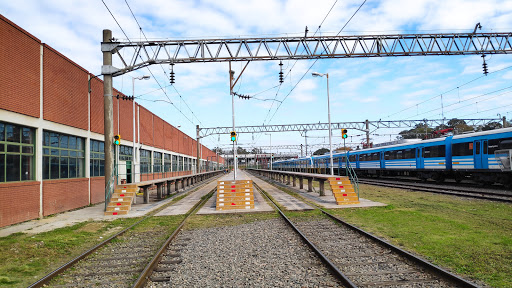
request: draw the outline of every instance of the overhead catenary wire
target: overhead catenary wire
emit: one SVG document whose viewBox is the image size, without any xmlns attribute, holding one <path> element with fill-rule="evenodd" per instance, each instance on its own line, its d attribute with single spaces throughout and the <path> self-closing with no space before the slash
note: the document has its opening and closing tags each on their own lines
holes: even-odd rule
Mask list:
<svg viewBox="0 0 512 288">
<path fill-rule="evenodd" d="M 498 92 L 512 88 L 512 86 L 507 86 L 509 87 L 506 87 L 489 92 L 473 97 L 454 103 L 444 106 L 443 107 L 443 108 L 450 107 L 455 105 L 482 97 Z M 416 116 L 426 114 L 435 111 L 443 109 L 441 108 L 436 108 L 431 110 L 430 110 L 413 116 L 405 119 L 410 119 L 416 117 Z M 511 91 L 498 95 L 499 96 L 512 92 L 512 91 Z M 458 108 L 456 109 L 449 110 L 452 111 L 457 110 L 461 108 Z M 491 99 L 497 97 L 496 95 L 495 97 L 488 98 Z"/>
<path fill-rule="evenodd" d="M 323 24 L 327 18 L 330 14 L 335 5 L 337 4 L 338 0 L 336 0 L 331 7 L 317 28 L 313 35 L 313 37 L 316 35 L 321 28 Z M 293 69 L 298 61 L 298 59 L 297 59 L 292 66 L 288 71 L 284 77 L 286 79 Z M 264 119 L 263 124 L 264 125 L 269 115 L 274 103 L 272 103 L 272 104 L 267 113 L 267 114 Z M 282 83 L 281 82 L 274 98 L 276 100 L 279 92 L 282 85 Z M 304 46 L 301 53 L 305 51 L 305 50 Z M 285 100 L 283 98 L 283 100 L 279 102 L 281 103 Z M 296 88 L 294 87 L 293 86 L 292 91 Z M 267 122 L 270 123 L 271 119 Z M 276 110 L 276 112 L 279 108 L 279 106 Z"/>
<path fill-rule="evenodd" d="M 149 67 L 146 67 L 157 83 L 160 88 L 160 90 L 162 90 L 168 99 L 171 104 L 188 120 L 193 124 L 194 124 L 182 111 L 175 106 L 175 105 L 170 99 L 163 88 L 155 77 L 151 70 L 150 71 Z M 124 30 L 113 14 L 104 0 L 102 0 L 103 3 L 106 8 L 109 12 L 112 17 L 125 36 L 128 41 L 131 42 L 132 42 L 125 32 Z"/>
<path fill-rule="evenodd" d="M 314 65 L 316 64 L 319 59 L 316 59 L 299 80 L 292 88 L 290 91 L 282 101 L 279 105 L 271 118 L 268 122 L 269 123 L 270 123 L 278 111 L 282 104 L 288 97 L 292 92 L 309 72 Z M 352 15 L 349 19 L 336 35 L 337 37 L 349 23 L 353 18 L 366 2 L 368 0 L 364 0 L 363 2 L 358 8 Z M 332 42 L 328 44 L 328 48 L 329 47 Z"/>
<path fill-rule="evenodd" d="M 439 97 L 444 94 L 445 95 L 455 90 L 457 90 L 464 86 L 465 86 L 482 78 L 487 77 L 484 75 L 480 75 L 482 76 L 477 77 L 458 86 L 449 90 L 443 92 L 439 94 L 421 102 L 415 104 L 387 116 L 384 118 L 388 118 L 395 115 L 411 109 L 416 107 L 419 105 L 426 103 Z M 506 70 L 512 68 L 512 65 L 492 72 L 487 73 L 492 74 Z"/>
</svg>

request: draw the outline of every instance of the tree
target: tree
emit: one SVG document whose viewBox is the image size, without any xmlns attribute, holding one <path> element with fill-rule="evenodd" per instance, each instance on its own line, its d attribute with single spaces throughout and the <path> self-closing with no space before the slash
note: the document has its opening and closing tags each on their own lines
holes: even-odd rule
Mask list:
<svg viewBox="0 0 512 288">
<path fill-rule="evenodd" d="M 484 131 L 492 130 L 501 128 L 503 127 L 501 123 L 497 122 L 490 122 L 482 126 L 479 126 L 479 130 Z"/>
<path fill-rule="evenodd" d="M 253 148 L 251 151 L 252 154 L 262 154 L 262 149 L 257 148 Z"/>
<path fill-rule="evenodd" d="M 245 149 L 241 147 L 237 147 L 237 154 L 249 154 Z"/>
<path fill-rule="evenodd" d="M 321 148 L 317 150 L 312 154 L 315 155 L 324 155 L 324 154 L 329 152 L 329 149 L 323 148 Z"/>
<path fill-rule="evenodd" d="M 403 138 L 404 139 L 414 139 L 421 138 L 425 139 L 425 135 L 430 135 L 434 130 L 434 129 L 427 127 L 429 126 L 425 123 L 418 123 L 420 124 L 416 124 L 415 128 L 408 130 L 404 130 L 399 133 Z"/>
<path fill-rule="evenodd" d="M 450 120 L 447 123 L 449 127 L 454 129 L 457 134 L 459 134 L 465 132 L 474 131 L 474 128 L 471 126 L 467 125 L 465 121 L 460 119 L 454 118 Z"/>
</svg>

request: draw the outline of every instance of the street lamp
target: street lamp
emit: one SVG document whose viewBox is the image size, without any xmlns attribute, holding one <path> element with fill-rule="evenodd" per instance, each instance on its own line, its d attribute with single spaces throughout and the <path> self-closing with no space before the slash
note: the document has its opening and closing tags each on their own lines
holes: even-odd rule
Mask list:
<svg viewBox="0 0 512 288">
<path fill-rule="evenodd" d="M 135 177 L 136 173 L 135 169 L 136 169 L 136 151 L 135 130 L 135 119 L 136 115 L 135 108 L 135 103 L 134 96 L 135 98 L 134 86 L 135 80 L 146 80 L 150 79 L 150 75 L 143 75 L 145 76 L 133 77 L 132 78 L 132 92 L 133 100 L 132 98 L 133 118 L 133 139 L 132 164 L 132 175 L 133 175 L 132 179 L 132 183 L 136 183 Z"/>
<path fill-rule="evenodd" d="M 272 165 L 272 148 L 271 137 L 271 133 L 265 133 L 265 135 L 269 135 L 270 137 L 270 155 L 271 153 L 270 158 L 270 170 L 273 170 Z"/>
<path fill-rule="evenodd" d="M 332 138 L 331 127 L 330 108 L 329 88 L 329 77 L 328 73 L 323 74 L 323 73 L 314 72 L 313 71 L 312 76 L 317 77 L 321 77 L 326 76 L 327 80 L 327 92 L 328 112 L 328 116 L 329 134 L 329 138 L 330 166 L 330 171 L 331 175 L 334 175 L 333 163 L 332 146 Z"/>
</svg>

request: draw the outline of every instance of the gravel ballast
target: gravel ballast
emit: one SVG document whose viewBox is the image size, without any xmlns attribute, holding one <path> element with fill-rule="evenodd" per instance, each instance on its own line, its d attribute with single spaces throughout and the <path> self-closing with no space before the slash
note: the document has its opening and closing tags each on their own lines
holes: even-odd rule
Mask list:
<svg viewBox="0 0 512 288">
<path fill-rule="evenodd" d="M 156 272 L 152 274 L 152 279 L 169 277 L 169 281 L 161 282 L 148 282 L 147 287 L 344 287 L 341 283 L 336 279 L 297 234 L 280 219 L 274 219 L 233 226 L 188 230 L 182 231 L 172 243 L 162 259 L 167 264 L 159 264 Z"/>
</svg>

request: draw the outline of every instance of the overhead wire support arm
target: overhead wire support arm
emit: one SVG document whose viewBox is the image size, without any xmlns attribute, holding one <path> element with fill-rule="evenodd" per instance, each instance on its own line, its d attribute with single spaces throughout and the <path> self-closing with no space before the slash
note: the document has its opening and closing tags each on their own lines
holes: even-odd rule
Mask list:
<svg viewBox="0 0 512 288">
<path fill-rule="evenodd" d="M 127 42 L 112 42 L 102 43 L 102 51 L 115 53 L 123 67 L 119 67 L 111 72 L 113 76 L 121 75 L 153 64 L 222 62 L 233 61 L 257 61 L 334 58 L 383 57 L 412 56 L 451 55 L 498 54 L 512 54 L 512 31 L 503 33 L 457 33 L 423 34 L 367 35 L 343 36 L 282 37 L 182 40 Z M 125 49 L 126 58 L 118 51 L 129 46 L 136 49 Z M 148 49 L 155 47 L 150 54 Z"/>
<path fill-rule="evenodd" d="M 369 131 L 369 125 L 372 129 L 387 128 L 412 128 L 419 124 L 426 124 L 430 127 L 436 127 L 446 122 L 446 119 L 433 119 L 429 120 L 425 119 L 417 120 L 375 121 L 345 122 L 331 123 L 331 129 L 352 129 L 366 132 Z M 329 123 L 315 123 L 313 124 L 295 124 L 273 125 L 249 126 L 237 126 L 236 129 L 237 134 L 248 133 L 281 132 L 294 131 L 304 132 L 303 131 L 325 130 L 329 129 Z M 199 133 L 201 138 L 217 134 L 230 134 L 234 127 L 214 127 L 212 128 L 200 128 Z M 465 122 L 467 125 L 472 126 L 484 125 L 491 122 L 498 122 L 503 120 L 500 117 L 495 119 L 457 119 Z"/>
</svg>

